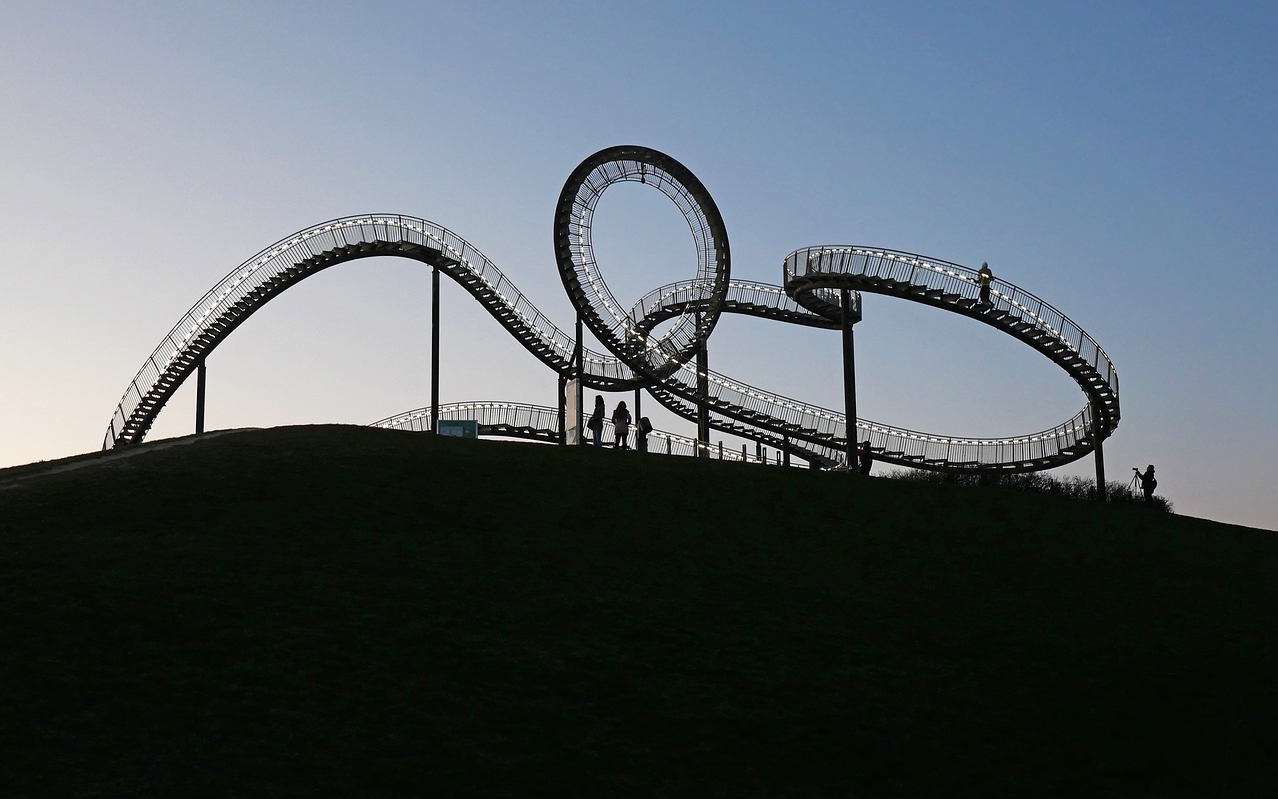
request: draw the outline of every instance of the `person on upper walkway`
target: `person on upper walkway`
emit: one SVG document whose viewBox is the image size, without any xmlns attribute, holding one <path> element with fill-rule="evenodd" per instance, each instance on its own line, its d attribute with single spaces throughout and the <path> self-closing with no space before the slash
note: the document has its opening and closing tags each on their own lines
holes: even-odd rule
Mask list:
<svg viewBox="0 0 1278 799">
<path fill-rule="evenodd" d="M 978 281 L 980 293 L 979 305 L 991 305 L 991 284 L 994 276 L 987 263 L 983 262 L 981 268 L 978 273 Z"/>
<path fill-rule="evenodd" d="M 631 415 L 627 409 L 625 401 L 620 401 L 614 411 L 611 418 L 614 426 L 615 440 L 615 447 L 620 450 L 628 449 L 628 439 L 629 429 L 632 419 Z"/>
<path fill-rule="evenodd" d="M 595 447 L 602 447 L 602 432 L 606 410 L 604 400 L 601 395 L 597 395 L 594 408 L 587 425 L 587 429 L 591 431 L 593 443 Z"/>
<path fill-rule="evenodd" d="M 1137 473 L 1141 488 L 1144 495 L 1146 505 L 1152 505 L 1154 492 L 1157 486 L 1157 481 L 1155 477 L 1155 465 L 1149 464 L 1145 472 L 1141 472 L 1137 469 Z"/>
<path fill-rule="evenodd" d="M 870 475 L 874 458 L 871 448 L 871 442 L 867 440 L 862 443 L 858 454 L 860 467 L 860 474 Z"/>
</svg>

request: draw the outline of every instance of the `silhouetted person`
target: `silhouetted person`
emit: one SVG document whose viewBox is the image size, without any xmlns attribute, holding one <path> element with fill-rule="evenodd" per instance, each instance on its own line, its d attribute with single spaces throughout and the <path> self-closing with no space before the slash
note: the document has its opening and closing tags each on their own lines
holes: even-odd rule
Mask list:
<svg viewBox="0 0 1278 799">
<path fill-rule="evenodd" d="M 636 448 L 638 452 L 648 452 L 648 435 L 653 429 L 648 417 L 641 417 L 636 424 Z"/>
<path fill-rule="evenodd" d="M 586 427 L 592 432 L 593 445 L 596 447 L 602 447 L 602 442 L 601 438 L 606 410 L 604 400 L 601 395 L 597 395 L 594 409 L 588 422 Z"/>
<path fill-rule="evenodd" d="M 871 443 L 867 440 L 860 446 L 859 454 L 860 474 L 866 475 L 870 474 L 874 457 L 871 448 Z"/>
<path fill-rule="evenodd" d="M 983 262 L 981 268 L 978 273 L 978 281 L 980 293 L 979 303 L 982 305 L 991 305 L 991 284 L 994 276 L 987 263 Z"/>
<path fill-rule="evenodd" d="M 1155 468 L 1151 463 L 1143 474 L 1137 470 L 1138 477 L 1142 491 L 1144 495 L 1146 505 L 1152 506 L 1154 492 L 1157 486 L 1157 481 L 1155 477 Z"/>
<path fill-rule="evenodd" d="M 629 429 L 632 419 L 631 415 L 627 409 L 625 401 L 620 401 L 614 411 L 611 418 L 614 426 L 615 440 L 615 447 L 620 450 L 628 449 L 628 439 Z"/>
</svg>

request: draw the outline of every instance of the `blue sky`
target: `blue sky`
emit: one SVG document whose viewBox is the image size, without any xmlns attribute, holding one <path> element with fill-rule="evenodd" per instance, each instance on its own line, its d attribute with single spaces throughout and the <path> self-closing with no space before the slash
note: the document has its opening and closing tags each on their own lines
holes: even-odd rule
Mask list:
<svg viewBox="0 0 1278 799">
<path fill-rule="evenodd" d="M 6 4 L 0 37 L 0 466 L 95 450 L 123 388 L 166 331 L 207 288 L 263 246 L 326 218 L 364 212 L 406 212 L 442 223 L 477 245 L 564 327 L 573 319 L 553 264 L 550 226 L 554 202 L 570 170 L 591 152 L 618 143 L 644 144 L 672 154 L 695 172 L 715 196 L 731 235 L 734 275 L 779 283 L 782 257 L 797 247 L 823 243 L 879 245 L 979 265 L 1050 300 L 1096 337 L 1120 368 L 1124 421 L 1106 447 L 1111 476 L 1152 461 L 1179 512 L 1278 529 L 1278 500 L 1269 483 L 1278 463 L 1278 322 L 1273 310 L 1278 11 L 1266 4 L 496 4 Z M 379 260 L 345 265 L 304 282 L 259 313 L 210 357 L 210 427 L 320 422 L 366 423 L 427 402 L 429 276 L 418 265 Z M 867 418 L 933 432 L 974 435 L 1031 432 L 1063 421 L 1083 405 L 1080 391 L 1041 356 L 970 321 L 870 295 L 858 334 L 859 409 Z M 506 399 L 553 404 L 555 378 L 455 286 L 445 286 L 443 400 Z M 800 399 L 841 406 L 838 335 L 728 317 L 711 340 L 712 368 Z M 693 272 L 691 241 L 674 207 L 654 192 L 623 185 L 605 195 L 595 224 L 601 264 L 621 300 Z M 194 392 L 185 386 L 156 424 L 154 437 L 190 433 Z M 688 431 L 692 426 L 651 412 L 659 426 Z M 1090 474 L 1087 461 L 1063 471 Z"/>
</svg>

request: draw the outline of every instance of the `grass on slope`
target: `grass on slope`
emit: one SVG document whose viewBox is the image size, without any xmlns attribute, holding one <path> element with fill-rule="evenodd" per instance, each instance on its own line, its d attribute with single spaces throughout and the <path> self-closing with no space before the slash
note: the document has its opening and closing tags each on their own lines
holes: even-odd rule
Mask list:
<svg viewBox="0 0 1278 799">
<path fill-rule="evenodd" d="M 0 488 L 0 752 L 5 795 L 612 795 L 623 796 L 1134 795 L 1261 795 L 1275 788 L 1278 537 L 1271 533 L 1144 511 L 991 489 L 918 484 L 807 471 L 332 426 L 235 433 Z"/>
</svg>

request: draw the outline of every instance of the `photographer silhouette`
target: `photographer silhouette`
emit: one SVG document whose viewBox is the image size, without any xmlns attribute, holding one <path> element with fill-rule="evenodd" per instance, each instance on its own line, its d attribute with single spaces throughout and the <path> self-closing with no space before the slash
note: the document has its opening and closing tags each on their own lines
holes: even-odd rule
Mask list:
<svg viewBox="0 0 1278 799">
<path fill-rule="evenodd" d="M 1138 467 L 1132 467 L 1136 474 L 1135 479 L 1139 481 L 1141 489 L 1144 495 L 1146 505 L 1152 505 L 1154 492 L 1157 486 L 1157 481 L 1155 477 L 1155 469 L 1154 465 L 1150 464 L 1145 472 L 1141 472 Z"/>
</svg>

